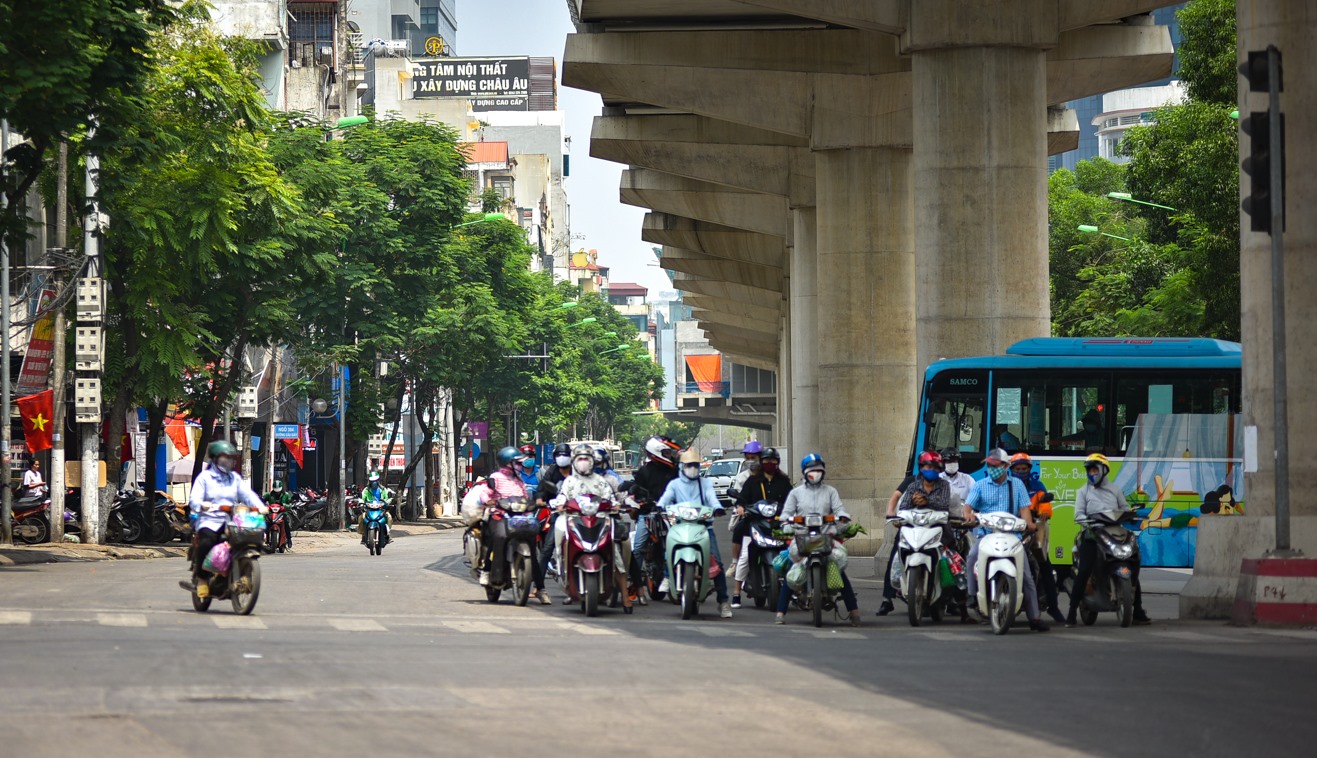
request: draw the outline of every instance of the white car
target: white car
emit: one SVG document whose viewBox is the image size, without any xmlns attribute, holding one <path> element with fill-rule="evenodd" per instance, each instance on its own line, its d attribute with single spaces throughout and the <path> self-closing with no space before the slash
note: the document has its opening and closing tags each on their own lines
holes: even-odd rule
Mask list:
<svg viewBox="0 0 1317 758">
<path fill-rule="evenodd" d="M 744 464 L 749 465 L 743 458 L 729 458 L 715 461 L 710 464 L 704 475 L 710 479 L 715 493 L 721 502 L 729 505 L 733 499 L 728 493 L 728 489 Z"/>
</svg>

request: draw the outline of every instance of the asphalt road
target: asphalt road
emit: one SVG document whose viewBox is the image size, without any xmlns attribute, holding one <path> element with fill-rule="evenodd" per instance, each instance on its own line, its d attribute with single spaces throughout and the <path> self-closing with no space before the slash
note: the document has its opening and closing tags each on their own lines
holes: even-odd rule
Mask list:
<svg viewBox="0 0 1317 758">
<path fill-rule="evenodd" d="M 209 614 L 196 614 L 176 581 L 185 575 L 182 559 L 0 567 L 0 711 L 6 716 L 0 756 L 344 755 L 494 755 L 534 750 L 541 755 L 920 755 L 1307 756 L 1317 736 L 1317 631 L 1254 630 L 1159 619 L 1153 627 L 1120 630 L 1109 615 L 1092 628 L 993 636 L 980 626 L 909 627 L 902 615 L 876 620 L 877 591 L 860 582 L 866 626 L 856 631 L 834 619 L 817 631 L 798 612 L 776 627 L 769 612 L 743 608 L 730 622 L 717 619 L 710 601 L 701 620 L 685 623 L 668 603 L 586 620 L 574 606 L 491 606 L 461 565 L 459 532 L 401 538 L 376 558 L 354 544 L 262 559 L 265 582 L 254 617 L 238 617 L 218 601 Z"/>
</svg>

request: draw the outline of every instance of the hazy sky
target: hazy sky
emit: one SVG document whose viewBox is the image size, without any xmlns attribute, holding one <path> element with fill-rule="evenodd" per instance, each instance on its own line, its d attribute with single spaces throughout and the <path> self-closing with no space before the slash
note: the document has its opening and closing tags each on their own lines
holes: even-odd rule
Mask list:
<svg viewBox="0 0 1317 758">
<path fill-rule="evenodd" d="M 563 87 L 559 81 L 559 107 L 565 114 L 565 132 L 571 139 L 571 176 L 564 182 L 571 211 L 571 232 L 585 238 L 572 241 L 572 249 L 598 249 L 601 265 L 609 266 L 611 280 L 637 282 L 649 287 L 651 301 L 658 291 L 673 288 L 662 268 L 657 268 L 651 245 L 639 238 L 644 209 L 622 204 L 619 199 L 619 179 L 623 166 L 589 157 L 589 136 L 593 118 L 601 112 L 602 102 L 597 94 Z M 455 50 L 459 56 L 551 56 L 557 60 L 560 77 L 566 35 L 573 31 L 565 0 L 457 0 L 458 29 Z"/>
</svg>

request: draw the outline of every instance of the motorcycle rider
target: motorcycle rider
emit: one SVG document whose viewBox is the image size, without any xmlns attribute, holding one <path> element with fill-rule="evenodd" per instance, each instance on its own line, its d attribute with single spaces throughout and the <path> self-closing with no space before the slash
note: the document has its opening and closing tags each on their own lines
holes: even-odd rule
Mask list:
<svg viewBox="0 0 1317 758">
<path fill-rule="evenodd" d="M 655 505 L 661 511 L 680 503 L 696 502 L 712 508 L 715 516 L 721 515 L 724 511 L 708 478 L 700 476 L 701 460 L 698 452 L 691 448 L 683 452 L 679 459 L 680 468 L 678 476 L 671 480 Z M 724 618 L 732 618 L 725 567 L 713 579 L 720 616 Z M 722 560 L 713 528 L 708 528 L 712 558 L 722 565 Z"/>
<path fill-rule="evenodd" d="M 734 560 L 735 570 L 735 582 L 731 605 L 733 609 L 741 608 L 741 592 L 744 580 L 749 576 L 749 557 L 751 537 L 749 531 L 750 522 L 746 517 L 746 509 L 763 500 L 775 502 L 779 507 L 779 514 L 793 486 L 785 473 L 780 470 L 780 454 L 773 448 L 766 448 L 759 455 L 759 471 L 749 476 L 740 486 L 735 508 L 736 522 L 732 527 L 732 538 L 737 555 Z"/>
<path fill-rule="evenodd" d="M 646 462 L 633 473 L 633 484 L 628 494 L 637 505 L 639 516 L 631 539 L 633 559 L 631 569 L 631 587 L 639 587 L 641 579 L 640 555 L 649 538 L 649 521 L 647 517 L 653 512 L 655 502 L 665 491 L 669 483 L 677 477 L 676 458 L 680 447 L 666 436 L 653 436 L 647 440 L 644 447 L 647 458 Z M 667 580 L 665 577 L 657 591 L 667 592 Z"/>
<path fill-rule="evenodd" d="M 943 469 L 942 478 L 949 482 L 953 490 L 963 501 L 968 498 L 969 492 L 975 482 L 974 478 L 960 470 L 960 451 L 954 447 L 947 447 L 939 452 L 943 462 Z"/>
<path fill-rule="evenodd" d="M 206 453 L 212 464 L 199 474 L 193 484 L 188 506 L 195 517 L 194 541 L 191 553 L 191 572 L 195 582 L 181 581 L 180 586 L 189 591 L 194 591 L 199 599 L 209 598 L 209 586 L 202 565 L 212 548 L 223 540 L 223 532 L 230 515 L 218 510 L 218 506 L 243 504 L 265 513 L 265 504 L 241 475 L 236 472 L 237 452 L 233 444 L 226 440 L 217 440 L 209 444 Z"/>
<path fill-rule="evenodd" d="M 590 495 L 600 500 L 619 504 L 617 489 L 608 477 L 595 473 L 595 452 L 589 445 L 579 444 L 572 450 L 571 467 L 572 473 L 563 482 L 558 495 L 554 502 L 559 508 L 569 500 L 581 495 Z M 623 607 L 631 607 L 630 595 L 626 590 L 626 565 L 620 544 L 614 543 L 614 558 L 615 580 L 618 587 L 622 588 Z M 558 544 L 559 556 L 566 556 L 567 523 L 560 518 L 555 526 L 555 538 Z M 572 600 L 565 596 L 563 603 L 568 605 Z M 562 576 L 566 571 L 559 571 Z"/>
<path fill-rule="evenodd" d="M 1022 518 L 1026 523 L 1026 532 L 1033 533 L 1036 528 L 1029 506 L 1029 498 L 1025 487 L 1014 477 L 1010 476 L 1008 466 L 1010 456 L 1005 450 L 998 448 L 989 451 L 984 460 L 986 477 L 974 485 L 964 505 L 966 521 L 975 521 L 975 513 L 1007 512 Z M 1031 631 L 1046 632 L 1050 628 L 1041 620 L 1037 592 L 1032 571 L 1025 570 L 1023 580 L 1023 594 L 1026 613 Z M 979 542 L 972 543 L 967 559 L 968 573 L 968 596 L 973 603 L 977 597 L 977 579 L 976 572 Z M 989 533 L 988 529 L 980 527 L 975 531 L 980 538 Z"/>
<path fill-rule="evenodd" d="M 945 475 L 945 462 L 941 455 L 934 451 L 924 451 L 917 460 L 919 475 L 914 486 L 908 486 L 896 503 L 889 502 L 886 514 L 887 521 L 896 520 L 899 509 L 926 508 L 936 511 L 947 512 L 952 518 L 962 514 L 964 504 L 961 498 Z M 951 537 L 949 528 L 943 527 L 942 544 L 951 544 Z M 969 621 L 966 609 L 961 606 L 961 622 Z M 900 560 L 898 547 L 894 543 L 892 552 L 897 556 L 894 560 Z"/>
<path fill-rule="evenodd" d="M 739 501 L 739 494 L 751 475 L 758 473 L 763 447 L 757 440 L 750 440 L 743 447 L 742 453 L 744 462 L 728 488 L 727 493 L 730 499 L 734 502 Z M 740 523 L 742 515 L 741 509 L 734 509 L 729 520 L 728 528 L 734 532 L 733 543 L 733 566 L 739 565 L 742 544 L 742 540 L 735 537 L 735 533 Z"/>
<path fill-rule="evenodd" d="M 1077 610 L 1086 591 L 1087 585 L 1098 560 L 1098 548 L 1096 540 L 1088 530 L 1089 515 L 1114 510 L 1126 511 L 1130 510 L 1123 491 L 1109 480 L 1110 462 L 1102 453 L 1093 453 L 1086 458 L 1084 465 L 1088 481 L 1077 491 L 1075 503 L 1075 521 L 1084 530 L 1075 559 L 1076 565 L 1076 574 L 1071 593 L 1069 608 L 1065 618 L 1065 627 L 1075 626 Z M 1140 574 L 1140 563 L 1136 559 L 1133 563 L 1134 608 L 1133 623 L 1146 626 L 1151 623 L 1142 605 Z"/>
<path fill-rule="evenodd" d="M 278 504 L 286 508 L 292 503 L 292 494 L 285 489 L 283 481 L 276 479 L 273 483 L 271 490 L 262 497 L 266 504 Z M 287 549 L 292 550 L 292 530 L 288 528 L 286 537 Z M 267 512 L 266 521 L 267 530 L 271 528 L 273 515 Z"/>
<path fill-rule="evenodd" d="M 1010 460 L 1011 474 L 1025 484 L 1030 498 L 1030 509 L 1038 530 L 1025 545 L 1038 570 L 1042 593 L 1041 600 L 1045 602 L 1043 609 L 1057 623 L 1064 623 L 1064 615 L 1059 611 L 1058 593 L 1055 572 L 1047 554 L 1048 524 L 1052 515 L 1052 495 L 1034 472 L 1032 459 L 1027 453 L 1021 452 L 1013 455 Z"/>
<path fill-rule="evenodd" d="M 544 469 L 539 476 L 539 484 L 535 492 L 536 503 L 547 504 L 558 495 L 561 484 L 571 473 L 571 447 L 566 443 L 558 443 L 553 450 L 553 460 L 545 465 Z M 547 575 L 549 565 L 553 557 L 556 539 L 541 539 L 540 575 Z M 556 534 L 556 525 L 559 515 L 556 509 L 549 516 L 548 535 Z"/>
<path fill-rule="evenodd" d="M 792 489 L 785 502 L 780 518 L 784 524 L 790 523 L 796 515 L 832 515 L 843 524 L 850 522 L 851 517 L 844 507 L 836 489 L 823 482 L 826 472 L 826 464 L 818 453 L 810 453 L 801 460 L 801 468 L 804 481 Z M 860 614 L 854 590 L 845 571 L 841 571 L 843 584 L 842 597 L 852 626 L 860 627 Z M 785 615 L 790 603 L 792 590 L 787 582 L 783 582 L 774 623 L 785 624 Z"/>
<path fill-rule="evenodd" d="M 523 459 L 520 452 L 512 446 L 505 446 L 496 453 L 497 470 L 493 472 L 478 486 L 472 488 L 463 501 L 464 516 L 468 524 L 484 522 L 487 506 L 494 501 L 515 497 L 530 498 L 527 489 L 516 469 Z M 490 583 L 490 564 L 495 553 L 501 555 L 506 541 L 505 526 L 500 522 L 485 522 L 480 531 L 480 553 L 482 563 L 477 581 L 482 587 Z M 539 561 L 532 563 L 532 578 L 535 590 L 535 597 L 544 605 L 550 604 L 544 583 L 544 574 Z"/>
<path fill-rule="evenodd" d="M 519 474 L 528 491 L 533 492 L 537 491 L 539 486 L 535 456 L 535 449 L 533 445 L 526 444 L 519 447 L 519 453 L 522 459 L 519 464 Z"/>
<path fill-rule="evenodd" d="M 610 455 L 608 450 L 601 446 L 594 448 L 594 469 L 595 473 L 608 479 L 612 484 L 615 491 L 620 491 L 622 484 L 621 478 L 611 466 Z"/>
<path fill-rule="evenodd" d="M 363 512 L 373 504 L 379 503 L 386 507 L 385 516 L 387 525 L 391 528 L 392 518 L 386 506 L 393 496 L 392 492 L 383 486 L 379 472 L 373 472 L 369 475 L 367 487 L 361 493 L 360 500 Z M 364 518 L 358 518 L 358 531 L 361 536 L 361 544 L 366 544 L 366 523 Z"/>
</svg>

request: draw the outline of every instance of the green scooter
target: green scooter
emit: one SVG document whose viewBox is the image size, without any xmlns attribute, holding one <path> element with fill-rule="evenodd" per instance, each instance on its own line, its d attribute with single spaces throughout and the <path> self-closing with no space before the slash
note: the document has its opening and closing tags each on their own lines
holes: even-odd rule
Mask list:
<svg viewBox="0 0 1317 758">
<path fill-rule="evenodd" d="M 682 502 L 666 510 L 673 523 L 667 534 L 666 547 L 667 564 L 670 571 L 673 603 L 681 605 L 683 621 L 698 615 L 700 605 L 713 589 L 709 569 L 711 565 L 711 547 L 708 529 L 715 514 L 714 508 L 696 502 Z"/>
</svg>

